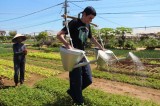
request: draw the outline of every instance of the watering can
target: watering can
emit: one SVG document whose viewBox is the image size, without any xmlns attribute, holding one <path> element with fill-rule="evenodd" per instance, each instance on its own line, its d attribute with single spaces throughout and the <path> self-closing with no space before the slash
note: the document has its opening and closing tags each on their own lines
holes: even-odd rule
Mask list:
<svg viewBox="0 0 160 106">
<path fill-rule="evenodd" d="M 97 48 L 95 48 L 95 51 L 97 59 L 97 65 L 101 67 L 106 66 L 104 65 L 112 64 L 118 61 L 118 59 L 114 53 L 110 50 L 100 50 Z"/>
<path fill-rule="evenodd" d="M 63 46 L 61 47 L 60 48 L 60 53 L 62 61 L 62 63 L 64 70 L 68 71 L 72 71 L 75 67 L 76 68 L 87 65 L 91 63 L 98 62 L 100 64 L 106 64 L 109 60 L 111 56 L 107 55 L 106 52 L 106 51 L 100 50 L 97 50 L 97 55 L 95 60 L 89 61 L 86 56 L 84 51 L 83 50 L 75 49 L 68 49 Z M 84 57 L 86 60 L 86 62 L 81 62 L 80 64 L 80 62 Z M 109 54 L 111 51 L 107 51 Z"/>
<path fill-rule="evenodd" d="M 97 61 L 97 59 L 90 61 L 88 60 L 86 56 L 84 51 L 83 50 L 75 49 L 67 49 L 63 46 L 61 47 L 60 48 L 60 53 L 62 61 L 62 63 L 64 70 L 68 71 L 72 71 L 74 68 L 78 68 L 79 67 L 84 66 Z M 81 62 L 80 64 L 80 62 L 84 57 L 86 60 L 86 62 Z"/>
</svg>

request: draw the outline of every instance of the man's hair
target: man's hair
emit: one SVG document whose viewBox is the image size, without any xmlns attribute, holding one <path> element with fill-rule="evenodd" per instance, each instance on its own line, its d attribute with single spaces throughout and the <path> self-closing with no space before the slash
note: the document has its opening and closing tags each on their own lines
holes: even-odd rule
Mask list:
<svg viewBox="0 0 160 106">
<path fill-rule="evenodd" d="M 96 16 L 96 10 L 91 6 L 87 6 L 83 11 L 82 13 L 86 13 L 86 15 L 92 15 Z"/>
</svg>

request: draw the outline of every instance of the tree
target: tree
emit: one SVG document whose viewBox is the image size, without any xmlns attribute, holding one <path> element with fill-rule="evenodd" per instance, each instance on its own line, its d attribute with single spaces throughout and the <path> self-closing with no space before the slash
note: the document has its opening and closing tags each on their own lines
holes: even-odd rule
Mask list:
<svg viewBox="0 0 160 106">
<path fill-rule="evenodd" d="M 157 39 L 150 37 L 150 38 L 145 40 L 145 43 L 146 49 L 150 49 L 154 50 L 159 44 L 159 41 Z"/>
<path fill-rule="evenodd" d="M 10 31 L 9 34 L 12 38 L 13 37 L 17 34 L 17 31 Z"/>
<path fill-rule="evenodd" d="M 126 38 L 125 34 L 130 33 L 132 33 L 132 29 L 130 28 L 121 27 L 117 27 L 115 31 L 116 35 L 120 35 L 119 39 L 118 40 L 119 45 L 121 48 L 122 46 L 124 50 L 125 44 L 126 40 L 125 42 Z"/>
<path fill-rule="evenodd" d="M 47 39 L 48 35 L 48 33 L 46 32 L 40 32 L 38 36 L 37 35 L 37 39 L 38 41 L 43 40 L 43 41 Z"/>
<path fill-rule="evenodd" d="M 110 48 L 114 48 L 116 44 L 115 36 L 115 32 L 113 28 L 102 28 L 100 31 L 101 35 L 101 39 L 102 38 L 104 42 L 103 42 L 105 47 Z"/>
<path fill-rule="evenodd" d="M 47 40 L 48 36 L 48 33 L 44 31 L 45 32 L 40 32 L 38 36 L 36 36 L 36 38 L 38 42 L 38 44 L 36 44 L 40 47 L 44 45 L 46 40 Z"/>
<path fill-rule="evenodd" d="M 160 32 L 159 33 L 158 31 L 157 36 L 160 40 Z"/>
<path fill-rule="evenodd" d="M 95 36 L 98 34 L 98 29 L 97 29 L 93 26 L 91 26 L 92 35 Z"/>
</svg>

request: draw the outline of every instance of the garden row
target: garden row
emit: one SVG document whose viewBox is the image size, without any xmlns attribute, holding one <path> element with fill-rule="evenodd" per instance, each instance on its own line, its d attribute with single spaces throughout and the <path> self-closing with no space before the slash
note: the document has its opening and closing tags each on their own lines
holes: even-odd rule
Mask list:
<svg viewBox="0 0 160 106">
<path fill-rule="evenodd" d="M 69 86 L 67 81 L 56 78 L 47 78 L 47 79 L 37 82 L 34 86 L 34 88 L 30 88 L 26 86 L 20 86 L 15 88 L 11 88 L 2 90 L 0 90 L 0 105 L 5 106 L 49 106 L 73 106 L 73 103 L 70 97 L 67 95 L 66 90 L 67 90 Z M 84 92 L 84 96 L 85 106 L 159 106 L 159 105 L 150 101 L 143 101 L 138 99 L 125 96 L 118 95 L 114 94 L 105 93 L 101 91 L 93 89 L 86 89 Z"/>
</svg>

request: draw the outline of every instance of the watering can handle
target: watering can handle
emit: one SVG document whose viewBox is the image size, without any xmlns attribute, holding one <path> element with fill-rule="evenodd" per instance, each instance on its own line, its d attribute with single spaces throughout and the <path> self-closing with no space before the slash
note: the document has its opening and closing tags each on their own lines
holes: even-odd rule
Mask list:
<svg viewBox="0 0 160 106">
<path fill-rule="evenodd" d="M 97 60 L 98 59 L 87 62 L 80 63 L 74 66 L 74 68 L 82 67 L 83 66 L 87 65 L 91 63 L 93 63 L 97 61 Z"/>
</svg>

